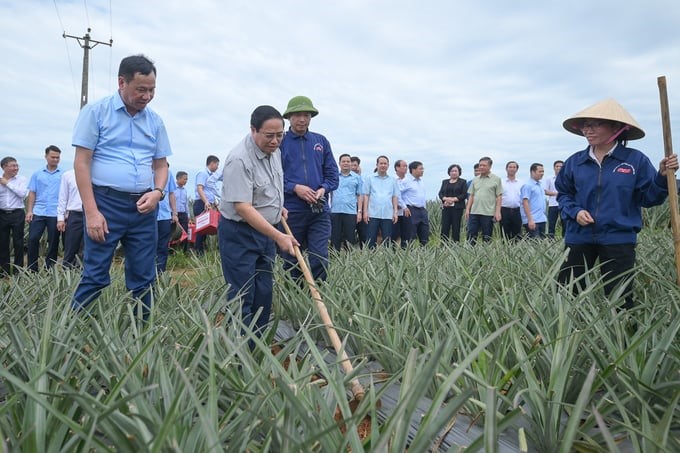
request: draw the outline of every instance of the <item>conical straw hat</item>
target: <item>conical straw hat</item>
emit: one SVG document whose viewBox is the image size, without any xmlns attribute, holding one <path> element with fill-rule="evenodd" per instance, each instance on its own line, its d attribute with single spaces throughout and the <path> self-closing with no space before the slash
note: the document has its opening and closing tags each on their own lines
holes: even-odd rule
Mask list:
<svg viewBox="0 0 680 453">
<path fill-rule="evenodd" d="M 616 121 L 631 127 L 620 135 L 624 140 L 634 140 L 643 138 L 645 133 L 636 121 L 618 102 L 613 99 L 605 99 L 575 114 L 563 122 L 563 127 L 568 131 L 575 134 L 583 136 L 581 128 L 585 119 L 602 119 Z"/>
</svg>

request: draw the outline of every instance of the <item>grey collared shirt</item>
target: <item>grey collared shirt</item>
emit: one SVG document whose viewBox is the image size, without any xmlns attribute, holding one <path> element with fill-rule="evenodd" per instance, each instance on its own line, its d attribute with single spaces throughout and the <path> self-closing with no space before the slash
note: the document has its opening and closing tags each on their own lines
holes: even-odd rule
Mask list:
<svg viewBox="0 0 680 453">
<path fill-rule="evenodd" d="M 234 208 L 234 203 L 239 202 L 249 203 L 272 225 L 280 223 L 283 206 L 283 174 L 280 150 L 278 149 L 269 155 L 260 150 L 256 145 L 250 133 L 228 154 L 224 165 L 222 195 L 220 206 L 220 212 L 225 218 L 236 221 L 243 221 Z"/>
</svg>

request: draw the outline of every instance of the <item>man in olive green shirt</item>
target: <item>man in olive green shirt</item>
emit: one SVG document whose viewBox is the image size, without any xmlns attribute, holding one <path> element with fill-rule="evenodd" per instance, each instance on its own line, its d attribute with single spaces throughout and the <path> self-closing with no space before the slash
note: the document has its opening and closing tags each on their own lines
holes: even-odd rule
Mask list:
<svg viewBox="0 0 680 453">
<path fill-rule="evenodd" d="M 484 242 L 490 241 L 493 231 L 494 221 L 500 222 L 501 218 L 502 183 L 499 177 L 491 173 L 492 159 L 488 157 L 482 157 L 479 161 L 479 177 L 475 178 L 468 189 L 469 196 L 465 214 L 468 225 L 468 241 L 474 245 L 480 230 L 481 230 Z"/>
</svg>

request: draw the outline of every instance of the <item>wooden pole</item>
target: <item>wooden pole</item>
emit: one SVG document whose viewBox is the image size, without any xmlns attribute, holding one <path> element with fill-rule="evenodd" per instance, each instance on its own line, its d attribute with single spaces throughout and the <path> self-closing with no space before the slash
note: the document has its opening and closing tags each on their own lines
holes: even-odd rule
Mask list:
<svg viewBox="0 0 680 453">
<path fill-rule="evenodd" d="M 294 246 L 295 255 L 302 271 L 317 309 L 324 325 L 331 342 L 337 354 L 341 359 L 341 364 L 347 375 L 351 374 L 354 370 L 352 365 L 344 349 L 341 341 L 334 327 L 333 323 L 322 299 L 307 263 L 298 246 Z M 361 400 L 365 394 L 365 390 L 357 378 L 354 378 L 351 382 L 351 389 L 353 396 L 357 400 Z M 282 217 L 282 223 L 287 234 L 293 235 L 285 219 Z"/>
<path fill-rule="evenodd" d="M 667 169 L 666 173 L 668 185 L 670 210 L 676 269 L 676 283 L 680 287 L 680 214 L 678 210 L 678 197 L 675 170 L 672 171 Z M 668 101 L 666 80 L 665 76 L 660 76 L 657 80 L 659 89 L 664 143 L 664 153 L 666 157 L 673 155 L 669 107 Z"/>
</svg>

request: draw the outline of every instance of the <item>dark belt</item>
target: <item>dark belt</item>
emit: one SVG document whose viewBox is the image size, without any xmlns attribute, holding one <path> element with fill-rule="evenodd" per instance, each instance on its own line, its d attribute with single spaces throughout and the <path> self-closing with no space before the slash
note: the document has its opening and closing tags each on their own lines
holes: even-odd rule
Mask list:
<svg viewBox="0 0 680 453">
<path fill-rule="evenodd" d="M 107 195 L 127 200 L 137 200 L 146 193 L 151 192 L 150 188 L 142 192 L 126 192 L 117 190 L 110 187 L 104 186 L 93 185 L 93 190 Z"/>
<path fill-rule="evenodd" d="M 407 205 L 407 207 L 409 210 L 418 209 L 425 209 L 425 207 L 420 207 L 412 205 Z"/>
<path fill-rule="evenodd" d="M 11 214 L 24 210 L 21 208 L 18 208 L 14 209 L 0 209 L 0 212 L 2 212 L 6 214 Z"/>
<path fill-rule="evenodd" d="M 510 210 L 512 211 L 516 211 L 520 210 L 520 207 L 502 207 L 502 209 Z"/>
</svg>

